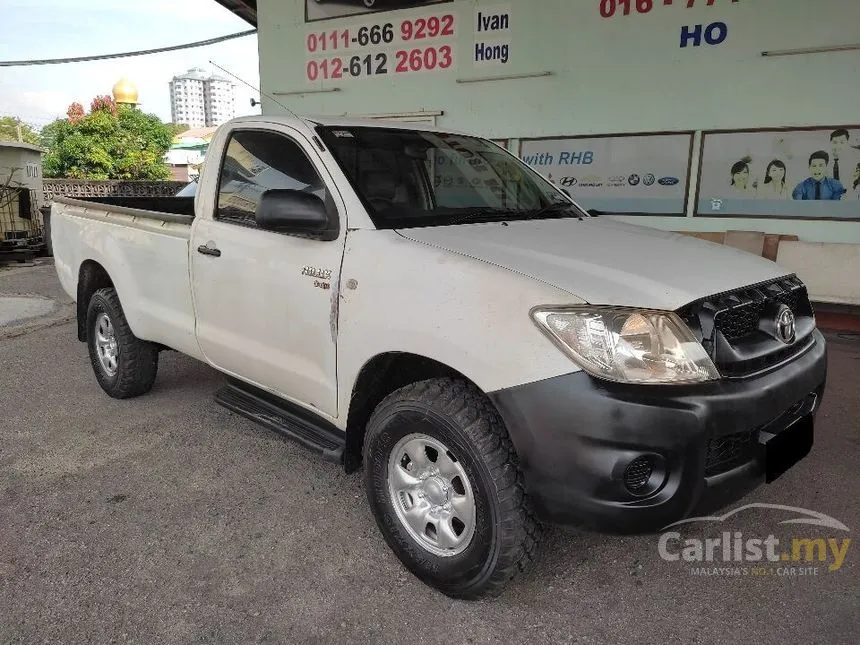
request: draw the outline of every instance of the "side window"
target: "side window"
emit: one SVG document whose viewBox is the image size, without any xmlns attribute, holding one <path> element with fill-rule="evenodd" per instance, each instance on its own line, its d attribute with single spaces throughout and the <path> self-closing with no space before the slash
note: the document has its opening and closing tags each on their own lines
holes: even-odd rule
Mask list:
<svg viewBox="0 0 860 645">
<path fill-rule="evenodd" d="M 272 189 L 288 189 L 305 191 L 316 195 L 326 203 L 328 195 L 325 185 L 311 162 L 297 143 L 285 136 L 277 133 L 255 130 L 235 131 L 229 140 L 220 173 L 215 218 L 221 220 L 249 226 L 255 226 L 255 213 L 263 192 Z"/>
</svg>

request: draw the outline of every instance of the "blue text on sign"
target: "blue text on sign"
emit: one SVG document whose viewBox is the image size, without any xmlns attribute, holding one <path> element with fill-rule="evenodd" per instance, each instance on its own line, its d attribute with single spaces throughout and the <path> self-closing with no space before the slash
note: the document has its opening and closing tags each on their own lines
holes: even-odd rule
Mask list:
<svg viewBox="0 0 860 645">
<path fill-rule="evenodd" d="M 562 151 L 558 157 L 558 165 L 593 165 L 595 156 L 593 151 Z M 533 166 L 548 166 L 556 164 L 556 157 L 551 153 L 543 152 L 525 156 L 523 159 L 526 164 Z"/>
<path fill-rule="evenodd" d="M 508 64 L 510 53 L 510 44 L 490 44 L 481 42 L 475 44 L 475 62 L 498 62 L 504 64 Z"/>
<path fill-rule="evenodd" d="M 728 26 L 723 22 L 715 22 L 705 26 L 700 24 L 691 26 L 683 26 L 681 32 L 680 47 L 685 49 L 692 41 L 692 46 L 697 47 L 701 46 L 703 38 L 707 45 L 718 45 L 722 43 L 726 40 L 728 33 Z"/>
<path fill-rule="evenodd" d="M 477 17 L 477 23 L 476 27 L 478 32 L 488 32 L 509 30 L 510 26 L 510 17 L 508 13 L 486 14 L 478 10 Z"/>
</svg>

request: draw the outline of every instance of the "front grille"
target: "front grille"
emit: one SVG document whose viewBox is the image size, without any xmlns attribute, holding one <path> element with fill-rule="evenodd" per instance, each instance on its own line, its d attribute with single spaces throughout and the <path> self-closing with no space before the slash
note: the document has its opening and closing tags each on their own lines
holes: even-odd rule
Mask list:
<svg viewBox="0 0 860 645">
<path fill-rule="evenodd" d="M 722 375 L 731 378 L 747 376 L 762 371 L 779 364 L 806 350 L 813 343 L 814 316 L 805 285 L 796 277 L 791 276 L 765 283 L 705 298 L 680 310 L 679 314 L 696 334 Z M 792 310 L 796 323 L 796 339 L 788 345 L 777 337 L 776 319 L 783 304 Z"/>
<path fill-rule="evenodd" d="M 776 434 L 782 431 L 804 416 L 813 413 L 820 393 L 814 392 L 797 401 L 771 420 L 755 429 L 712 438 L 708 443 L 705 466 L 705 476 L 708 477 L 720 474 L 742 465 L 757 458 L 761 453 L 758 436 L 762 431 Z"/>
<path fill-rule="evenodd" d="M 730 341 L 739 339 L 756 330 L 764 307 L 764 301 L 753 301 L 731 308 L 722 310 L 715 315 L 715 327 L 723 334 L 726 339 Z"/>
<path fill-rule="evenodd" d="M 754 430 L 727 435 L 709 440 L 705 468 L 705 476 L 711 476 L 725 472 L 750 461 L 755 457 L 758 443 L 757 438 L 758 430 Z"/>
<path fill-rule="evenodd" d="M 812 336 L 808 336 L 799 343 L 785 346 L 768 354 L 747 359 L 730 362 L 725 361 L 718 365 L 722 375 L 731 378 L 738 378 L 764 371 L 773 366 L 778 365 L 790 359 L 795 355 L 803 352 L 814 343 Z"/>
</svg>

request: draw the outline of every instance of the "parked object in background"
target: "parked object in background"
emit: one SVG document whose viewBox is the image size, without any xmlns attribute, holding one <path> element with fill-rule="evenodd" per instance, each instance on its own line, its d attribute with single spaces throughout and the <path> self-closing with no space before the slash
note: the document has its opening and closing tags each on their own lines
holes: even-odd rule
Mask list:
<svg viewBox="0 0 860 645">
<path fill-rule="evenodd" d="M 45 152 L 42 148 L 27 143 L 3 140 L 0 144 L 0 257 L 24 260 L 31 259 L 44 249 L 42 218 L 39 206 L 43 198 L 41 155 Z"/>
<path fill-rule="evenodd" d="M 110 397 L 127 398 L 147 393 L 155 381 L 160 350 L 168 347 L 206 362 L 230 377 L 216 399 L 220 404 L 291 438 L 351 471 L 364 467 L 366 494 L 384 538 L 406 567 L 425 582 L 454 597 L 472 599 L 497 593 L 535 558 L 542 522 L 577 523 L 608 532 L 653 532 L 702 508 L 725 505 L 764 481 L 772 482 L 809 452 L 826 374 L 826 349 L 803 283 L 791 272 L 752 254 L 602 217 L 595 218 L 514 155 L 483 139 L 422 126 L 333 119 L 246 117 L 223 125 L 212 142 L 213 162 L 204 166 L 194 197 L 153 198 L 146 204 L 57 199 L 52 225 L 57 271 L 65 291 L 77 301 L 79 339 L 86 342 L 96 379 Z"/>
</svg>

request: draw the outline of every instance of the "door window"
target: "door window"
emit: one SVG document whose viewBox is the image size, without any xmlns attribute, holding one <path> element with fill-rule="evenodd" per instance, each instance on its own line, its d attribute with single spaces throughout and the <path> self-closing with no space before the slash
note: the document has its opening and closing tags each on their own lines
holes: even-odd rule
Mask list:
<svg viewBox="0 0 860 645">
<path fill-rule="evenodd" d="M 257 130 L 235 131 L 229 141 L 219 177 L 218 197 L 215 219 L 248 226 L 256 226 L 255 214 L 263 192 L 272 189 L 287 189 L 303 191 L 316 195 L 325 203 L 328 197 L 325 185 L 313 165 L 299 145 L 287 137 L 276 133 Z"/>
</svg>

